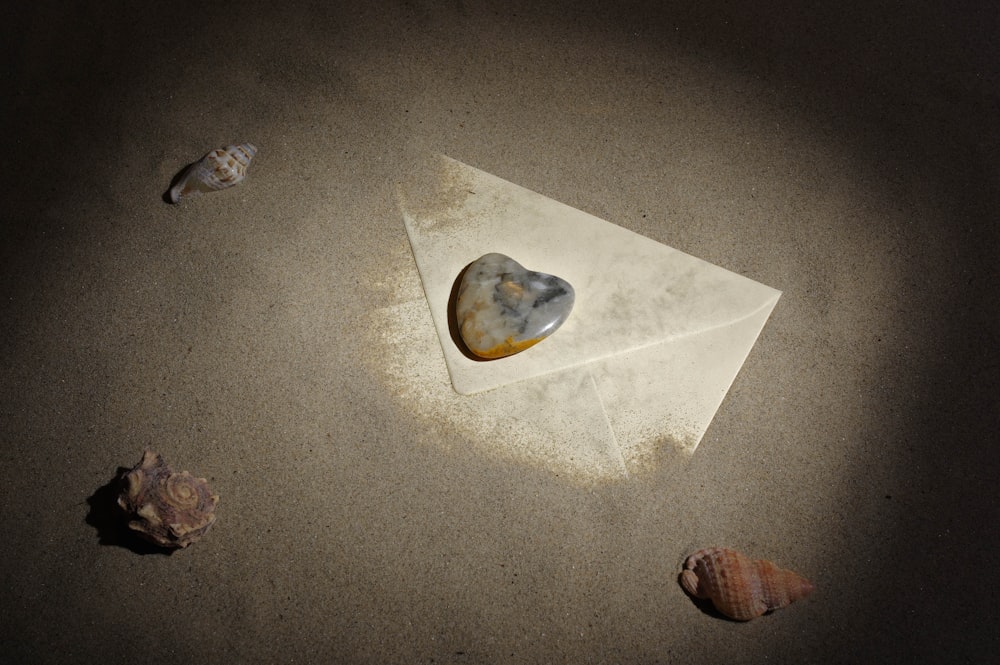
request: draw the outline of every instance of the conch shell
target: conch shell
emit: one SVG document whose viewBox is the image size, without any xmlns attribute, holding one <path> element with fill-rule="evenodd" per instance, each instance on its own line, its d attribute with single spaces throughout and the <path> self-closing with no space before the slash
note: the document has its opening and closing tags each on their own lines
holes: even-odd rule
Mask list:
<svg viewBox="0 0 1000 665">
<path fill-rule="evenodd" d="M 815 587 L 806 579 L 794 572 L 782 569 L 765 560 L 753 560 L 734 550 L 723 548 L 711 548 L 698 551 L 688 557 L 680 577 L 680 583 L 688 593 L 697 598 L 710 599 L 717 610 L 728 617 L 740 621 L 746 621 L 783 607 L 810 594 Z"/>
<path fill-rule="evenodd" d="M 167 465 L 159 454 L 146 450 L 141 461 L 123 477 L 123 486 L 118 499 L 119 506 L 126 511 L 131 519 L 128 526 L 141 537 L 164 548 L 184 548 L 202 537 L 215 521 L 214 511 L 219 499 L 209 488 L 206 479 L 193 477 L 188 471 L 176 473 Z"/>
<path fill-rule="evenodd" d="M 171 203 L 178 203 L 182 197 L 186 197 L 205 192 L 217 191 L 236 185 L 245 178 L 247 168 L 257 151 L 256 146 L 251 143 L 245 143 L 238 145 L 230 145 L 224 148 L 212 150 L 199 160 L 189 166 L 170 192 Z"/>
</svg>

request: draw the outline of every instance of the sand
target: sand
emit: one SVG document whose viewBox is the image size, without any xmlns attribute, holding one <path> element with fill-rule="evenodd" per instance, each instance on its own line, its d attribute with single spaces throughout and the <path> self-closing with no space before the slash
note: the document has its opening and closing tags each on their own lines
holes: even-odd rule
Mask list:
<svg viewBox="0 0 1000 665">
<path fill-rule="evenodd" d="M 1000 27 L 993 3 L 870 3 L 580 2 L 194 3 L 25 3 L 2 18 L 2 327 L 0 661 L 24 663 L 159 662 L 459 663 L 984 662 L 997 648 L 998 471 L 1000 306 L 996 295 L 1000 190 Z M 408 303 L 419 284 L 393 193 L 428 151 L 441 153 L 782 291 L 782 298 L 693 457 L 664 453 L 629 478 L 589 478 L 503 455 L 504 427 L 479 432 L 427 407 L 391 370 L 407 337 L 376 313 Z M 127 540 L 112 509 L 116 476 L 148 447 L 208 480 L 221 497 L 218 522 L 203 540 L 170 556 Z M 816 583 L 814 596 L 749 624 L 726 621 L 692 602 L 676 582 L 685 555 L 709 545 L 726 545 L 796 570 Z M 176 172 L 211 148 L 245 140 L 261 148 L 244 185 L 172 206 L 162 198 Z"/>
</svg>

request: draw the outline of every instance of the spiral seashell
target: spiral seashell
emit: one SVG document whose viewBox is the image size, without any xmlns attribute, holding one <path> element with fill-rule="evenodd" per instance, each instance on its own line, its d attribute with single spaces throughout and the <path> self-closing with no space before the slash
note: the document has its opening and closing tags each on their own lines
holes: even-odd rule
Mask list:
<svg viewBox="0 0 1000 665">
<path fill-rule="evenodd" d="M 184 548 L 202 537 L 217 519 L 214 513 L 219 497 L 211 492 L 205 478 L 195 478 L 186 471 L 179 473 L 173 471 L 164 461 L 161 455 L 147 450 L 140 462 L 123 476 L 123 486 L 118 499 L 119 506 L 126 511 L 131 519 L 128 526 L 141 537 L 164 548 Z"/>
<path fill-rule="evenodd" d="M 257 151 L 256 146 L 251 143 L 245 143 L 238 145 L 230 145 L 225 148 L 212 150 L 198 161 L 189 166 L 170 192 L 171 203 L 178 203 L 181 198 L 195 195 L 200 193 L 216 191 L 236 185 L 245 178 L 247 168 Z"/>
<path fill-rule="evenodd" d="M 711 548 L 698 551 L 688 557 L 680 577 L 681 586 L 695 598 L 710 599 L 719 612 L 732 619 L 746 621 L 783 607 L 810 594 L 815 588 L 810 582 L 796 573 L 782 569 L 765 560 L 753 560 L 734 550 L 723 548 Z"/>
</svg>

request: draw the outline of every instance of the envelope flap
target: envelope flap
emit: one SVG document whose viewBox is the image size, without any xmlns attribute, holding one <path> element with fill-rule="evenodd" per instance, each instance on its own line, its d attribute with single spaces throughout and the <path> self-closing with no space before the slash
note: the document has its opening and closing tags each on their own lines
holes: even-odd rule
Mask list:
<svg viewBox="0 0 1000 665">
<path fill-rule="evenodd" d="M 706 331 L 744 319 L 777 300 L 778 291 L 442 155 L 427 170 L 400 187 L 399 202 L 418 269 L 455 390 L 463 394 L 474 393 Z M 576 291 L 576 303 L 569 319 L 553 336 L 517 355 L 485 363 L 466 357 L 455 343 L 449 326 L 448 305 L 457 277 L 468 263 L 491 251 L 506 254 L 529 269 L 554 274 L 570 282 Z"/>
</svg>

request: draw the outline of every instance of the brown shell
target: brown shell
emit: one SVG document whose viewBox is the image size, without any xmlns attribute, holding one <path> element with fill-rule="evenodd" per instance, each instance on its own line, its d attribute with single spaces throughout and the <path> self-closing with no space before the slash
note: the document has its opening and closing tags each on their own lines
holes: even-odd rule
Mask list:
<svg viewBox="0 0 1000 665">
<path fill-rule="evenodd" d="M 815 587 L 806 579 L 794 572 L 782 569 L 765 560 L 752 560 L 737 551 L 725 548 L 710 548 L 698 551 L 688 557 L 680 577 L 680 583 L 688 593 L 697 598 L 710 599 L 719 612 L 732 619 L 746 621 L 783 607 L 810 594 Z"/>
<path fill-rule="evenodd" d="M 238 184 L 244 180 L 249 165 L 257 151 L 257 147 L 250 142 L 212 150 L 198 161 L 188 166 L 178 182 L 171 189 L 169 195 L 172 203 L 177 203 L 183 198 L 202 193 L 221 190 Z"/>
<path fill-rule="evenodd" d="M 184 548 L 202 537 L 215 521 L 214 511 L 219 499 L 209 488 L 206 479 L 194 477 L 186 471 L 179 473 L 173 471 L 164 461 L 161 455 L 147 450 L 138 464 L 124 475 L 118 505 L 127 512 L 130 518 L 128 526 L 141 537 L 164 548 Z"/>
</svg>

